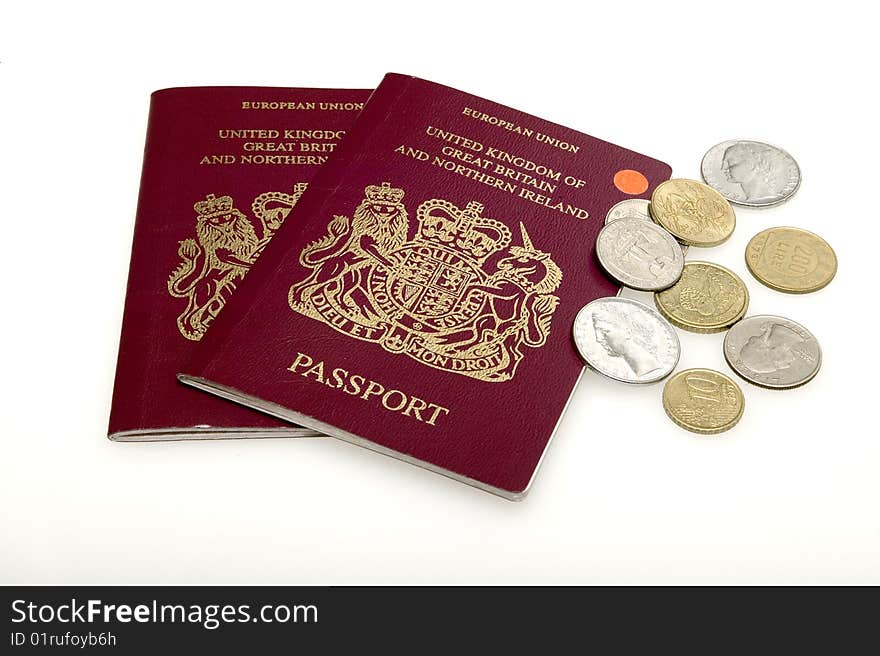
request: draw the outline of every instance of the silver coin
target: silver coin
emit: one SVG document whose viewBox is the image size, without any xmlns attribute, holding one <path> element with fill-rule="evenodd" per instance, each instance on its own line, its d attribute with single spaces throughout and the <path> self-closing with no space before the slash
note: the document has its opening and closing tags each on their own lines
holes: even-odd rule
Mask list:
<svg viewBox="0 0 880 656">
<path fill-rule="evenodd" d="M 673 236 L 659 225 L 636 218 L 622 218 L 605 225 L 597 237 L 596 252 L 600 263 L 608 274 L 625 286 L 642 291 L 658 291 L 669 288 L 676 283 L 681 276 L 684 264 L 684 256 L 679 244 Z"/>
<path fill-rule="evenodd" d="M 668 376 L 677 365 L 680 355 L 680 343 L 674 329 L 658 312 L 639 302 L 619 297 L 605 297 L 593 301 L 582 308 L 575 318 L 573 330 L 574 341 L 581 356 L 590 367 L 608 377 L 622 382 L 639 384 L 656 382 Z"/>
<path fill-rule="evenodd" d="M 650 201 L 643 199 L 626 199 L 615 204 L 608 212 L 605 219 L 605 225 L 622 218 L 638 218 L 649 221 L 652 221 L 649 209 Z"/>
<path fill-rule="evenodd" d="M 805 328 L 799 324 L 783 317 L 768 315 L 755 315 L 742 320 L 729 329 L 724 340 L 724 354 L 728 363 L 735 372 L 749 382 L 765 387 L 777 389 L 793 388 L 809 382 L 818 372 L 821 364 L 821 349 L 815 337 Z"/>
<path fill-rule="evenodd" d="M 780 148 L 762 142 L 745 140 L 729 140 L 716 145 L 707 152 L 701 163 L 701 171 L 704 181 L 732 203 L 752 207 L 765 207 L 783 202 L 792 196 L 798 189 L 801 179 L 800 169 L 792 156 Z"/>
<path fill-rule="evenodd" d="M 608 212 L 605 219 L 605 225 L 617 220 L 624 218 L 639 218 L 647 221 L 654 222 L 650 212 L 650 201 L 643 199 L 626 199 L 615 204 Z M 689 247 L 684 244 L 680 244 L 682 253 L 686 255 Z"/>
</svg>

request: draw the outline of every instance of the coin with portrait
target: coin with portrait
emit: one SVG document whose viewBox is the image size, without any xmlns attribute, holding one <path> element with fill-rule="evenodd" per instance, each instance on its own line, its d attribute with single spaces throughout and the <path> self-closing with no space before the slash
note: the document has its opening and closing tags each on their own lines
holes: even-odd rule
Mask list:
<svg viewBox="0 0 880 656">
<path fill-rule="evenodd" d="M 652 219 L 683 243 L 692 246 L 705 247 L 714 246 L 724 242 L 731 236 L 736 224 L 735 214 L 729 202 L 711 187 L 697 181 L 685 179 L 671 179 L 658 185 L 652 195 L 650 206 Z"/>
<path fill-rule="evenodd" d="M 685 429 L 700 434 L 716 434 L 730 429 L 741 419 L 744 409 L 744 397 L 738 385 L 726 375 L 710 369 L 696 368 L 682 371 L 668 380 L 664 387 L 662 399 L 664 410 L 673 422 Z"/>
<path fill-rule="evenodd" d="M 763 142 L 747 140 L 729 140 L 716 145 L 705 154 L 701 164 L 701 171 L 703 179 L 729 201 L 743 206 L 764 207 L 784 202 L 796 192 L 800 184 L 801 176 L 800 170 L 794 158 L 783 149 Z"/>
<path fill-rule="evenodd" d="M 596 245 L 597 258 L 605 271 L 623 285 L 641 291 L 655 291 L 668 288 L 678 280 L 681 275 L 684 263 L 684 257 L 679 244 L 667 231 L 652 222 L 630 217 L 617 220 L 605 226 L 598 235 Z"/>
<path fill-rule="evenodd" d="M 819 290 L 831 282 L 837 272 L 837 258 L 832 248 L 824 239 L 809 231 L 793 227 L 774 227 L 760 232 L 751 239 L 746 248 L 745 257 L 748 270 L 762 283 L 776 290 L 789 293 L 807 293 Z"/>
<path fill-rule="evenodd" d="M 735 372 L 749 382 L 765 387 L 776 389 L 786 389 L 803 385 L 815 377 L 821 365 L 821 349 L 815 337 L 803 326 L 786 318 L 770 315 L 756 315 L 744 319 L 731 328 L 724 340 L 724 354 L 728 363 Z"/>
<path fill-rule="evenodd" d="M 612 379 L 628 383 L 651 383 L 663 379 L 674 370 L 680 355 L 680 345 L 676 333 L 667 321 L 654 310 L 636 301 L 619 297 L 605 297 L 593 301 L 582 308 L 575 318 L 573 330 L 574 342 L 581 356 L 588 365 L 598 372 Z"/>
<path fill-rule="evenodd" d="M 701 333 L 711 333 L 723 331 L 743 317 L 748 307 L 749 295 L 746 287 L 741 278 L 727 268 L 714 263 L 699 261 L 685 263 L 682 275 L 678 282 L 667 290 L 655 293 L 654 300 L 658 309 L 671 323 L 685 330 Z"/>
</svg>

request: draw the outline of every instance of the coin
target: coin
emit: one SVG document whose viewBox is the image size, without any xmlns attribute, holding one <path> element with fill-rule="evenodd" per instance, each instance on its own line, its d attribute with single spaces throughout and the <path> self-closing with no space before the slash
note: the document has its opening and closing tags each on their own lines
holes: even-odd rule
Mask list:
<svg viewBox="0 0 880 656">
<path fill-rule="evenodd" d="M 723 331 L 743 317 L 748 307 L 749 299 L 747 288 L 739 276 L 724 267 L 714 263 L 698 261 L 685 263 L 682 275 L 678 282 L 670 288 L 654 295 L 655 304 L 662 314 L 673 324 L 683 329 L 700 333 L 711 333 Z"/>
<path fill-rule="evenodd" d="M 648 200 L 635 198 L 621 201 L 614 205 L 608 212 L 605 219 L 605 225 L 622 218 L 639 218 L 645 220 L 652 221 L 649 208 L 650 204 Z"/>
<path fill-rule="evenodd" d="M 671 420 L 686 430 L 702 434 L 716 434 L 732 428 L 740 419 L 744 410 L 744 398 L 742 392 L 736 382 L 720 372 L 708 369 L 695 368 L 682 371 L 674 376 L 665 384 L 662 397 L 664 409 Z"/>
<path fill-rule="evenodd" d="M 735 372 L 749 382 L 765 387 L 776 389 L 793 388 L 807 383 L 818 373 L 821 363 L 821 350 L 815 337 L 803 326 L 786 318 L 769 315 L 756 315 L 744 319 L 730 329 L 724 340 L 724 354 L 728 363 Z"/>
<path fill-rule="evenodd" d="M 796 161 L 784 150 L 763 142 L 744 140 L 729 140 L 716 145 L 707 152 L 701 163 L 701 171 L 703 179 L 729 201 L 743 206 L 764 207 L 784 202 L 796 192 L 800 184 L 801 174 Z"/>
<path fill-rule="evenodd" d="M 576 346 L 584 361 L 598 372 L 612 379 L 627 383 L 651 383 L 663 379 L 673 371 L 678 362 L 680 354 L 680 344 L 674 329 L 654 310 L 639 302 L 619 297 L 606 297 L 592 301 L 580 310 L 574 321 L 573 334 Z"/>
<path fill-rule="evenodd" d="M 807 293 L 821 289 L 831 282 L 837 272 L 837 259 L 833 250 L 827 242 L 819 236 L 800 228 L 788 227 L 775 227 L 760 232 L 752 238 L 746 248 L 745 258 L 749 271 L 763 284 L 779 291 L 791 293 Z"/>
<path fill-rule="evenodd" d="M 596 253 L 600 263 L 608 274 L 625 286 L 642 291 L 654 291 L 668 288 L 676 282 L 681 275 L 684 263 L 684 257 L 680 246 L 673 236 L 658 225 L 639 218 L 628 217 L 619 219 L 605 226 L 597 236 Z"/>
<path fill-rule="evenodd" d="M 717 191 L 700 182 L 684 179 L 671 179 L 658 185 L 652 195 L 650 206 L 653 219 L 683 243 L 693 246 L 705 247 L 717 245 L 727 240 L 734 230 L 736 221 L 732 207 Z"/>
<path fill-rule="evenodd" d="M 615 204 L 608 212 L 605 219 L 605 225 L 617 220 L 624 218 L 639 218 L 646 221 L 653 221 L 650 211 L 650 201 L 643 199 L 626 199 Z M 683 254 L 686 255 L 689 247 L 684 244 L 679 244 Z"/>
</svg>

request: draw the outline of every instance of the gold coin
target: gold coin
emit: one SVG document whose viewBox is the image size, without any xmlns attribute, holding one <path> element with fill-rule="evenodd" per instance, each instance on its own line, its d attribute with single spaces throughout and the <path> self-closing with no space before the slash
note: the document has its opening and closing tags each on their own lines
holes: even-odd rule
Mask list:
<svg viewBox="0 0 880 656">
<path fill-rule="evenodd" d="M 729 202 L 715 190 L 703 183 L 686 179 L 672 179 L 658 185 L 651 196 L 650 209 L 653 219 L 683 243 L 691 246 L 704 247 L 715 246 L 727 240 L 734 230 L 736 221 L 733 209 Z"/>
<path fill-rule="evenodd" d="M 657 308 L 671 323 L 685 330 L 701 333 L 713 333 L 723 331 L 738 321 L 745 315 L 749 301 L 749 296 L 746 286 L 739 276 L 722 266 L 714 263 L 699 261 L 685 262 L 682 275 L 678 282 L 667 290 L 655 293 L 654 298 Z"/>
<path fill-rule="evenodd" d="M 765 285 L 779 291 L 790 293 L 809 293 L 825 287 L 835 276 L 837 269 L 837 258 L 831 246 L 819 236 L 803 229 L 791 227 L 775 227 L 760 232 L 752 238 L 746 248 L 745 257 L 747 266 L 752 275 Z"/>
<path fill-rule="evenodd" d="M 744 410 L 744 397 L 740 388 L 731 378 L 714 370 L 697 368 L 682 371 L 674 376 L 665 384 L 662 397 L 664 409 L 672 421 L 689 431 L 702 434 L 716 434 L 732 428 L 740 419 Z"/>
</svg>

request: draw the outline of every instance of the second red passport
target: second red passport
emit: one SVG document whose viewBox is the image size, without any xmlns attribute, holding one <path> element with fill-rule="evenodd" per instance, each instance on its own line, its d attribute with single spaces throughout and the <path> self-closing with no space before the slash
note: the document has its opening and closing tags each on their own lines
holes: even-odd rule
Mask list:
<svg viewBox="0 0 880 656">
<path fill-rule="evenodd" d="M 586 302 L 618 291 L 595 263 L 594 242 L 609 207 L 624 198 L 649 197 L 654 187 L 669 177 L 670 168 L 662 162 L 478 97 L 420 79 L 394 74 L 385 77 L 332 159 L 318 173 L 287 220 L 242 289 L 218 321 L 215 334 L 180 376 L 186 383 L 311 428 L 442 473 L 513 500 L 525 494 L 583 368 L 571 338 L 572 319 Z"/>
<path fill-rule="evenodd" d="M 370 92 L 366 90 L 247 87 L 186 87 L 161 90 L 152 95 L 108 436 L 116 440 L 172 440 L 198 438 L 291 436 L 315 433 L 201 394 L 180 385 L 174 377 L 196 344 L 209 339 L 212 326 L 287 217 L 313 175 L 330 156 L 359 113 Z"/>
</svg>

